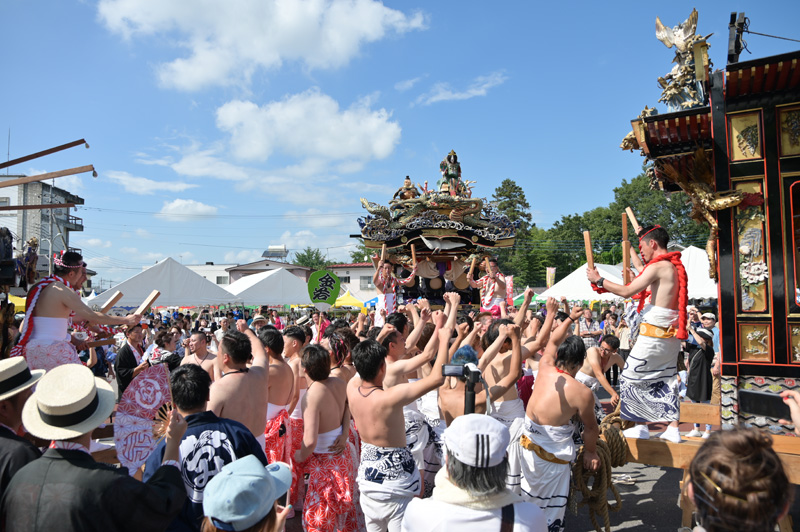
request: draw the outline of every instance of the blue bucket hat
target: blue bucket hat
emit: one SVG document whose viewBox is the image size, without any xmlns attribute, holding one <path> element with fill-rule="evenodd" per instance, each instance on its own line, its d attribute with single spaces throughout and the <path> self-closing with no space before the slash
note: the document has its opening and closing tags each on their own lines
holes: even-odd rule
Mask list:
<svg viewBox="0 0 800 532">
<path fill-rule="evenodd" d="M 264 466 L 255 456 L 249 455 L 224 466 L 220 473 L 209 481 L 204 491 L 203 504 L 204 513 L 218 529 L 229 531 L 240 531 L 248 529 L 263 519 L 273 507 L 276 500 L 289 490 L 292 480 L 291 467 L 284 463 L 278 462 Z"/>
</svg>

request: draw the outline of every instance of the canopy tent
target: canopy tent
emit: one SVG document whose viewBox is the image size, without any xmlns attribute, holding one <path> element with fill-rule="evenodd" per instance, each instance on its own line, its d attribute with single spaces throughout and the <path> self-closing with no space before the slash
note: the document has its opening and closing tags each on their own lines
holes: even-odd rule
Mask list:
<svg viewBox="0 0 800 532">
<path fill-rule="evenodd" d="M 716 282 L 709 275 L 709 262 L 707 253 L 703 250 L 694 246 L 690 246 L 681 251 L 681 260 L 687 273 L 688 283 L 688 299 L 715 299 L 719 296 Z"/>
<path fill-rule="evenodd" d="M 8 299 L 9 302 L 15 304 L 15 312 L 23 312 L 26 310 L 26 306 L 27 298 L 25 297 L 14 296 L 9 294 Z"/>
<path fill-rule="evenodd" d="M 524 292 L 523 292 L 517 296 L 513 299 L 513 305 L 516 307 L 520 306 L 524 300 Z M 543 299 L 540 295 L 534 293 L 534 297 L 530 301 L 535 302 L 543 301 L 547 298 Z"/>
<path fill-rule="evenodd" d="M 295 304 L 300 305 L 310 303 L 307 283 L 283 268 L 270 270 L 246 276 L 227 286 L 226 290 L 245 305 L 290 305 Z"/>
<path fill-rule="evenodd" d="M 87 304 L 91 306 L 103 306 L 117 290 L 124 295 L 114 307 L 137 308 L 155 288 L 161 293 L 154 306 L 176 306 L 185 307 L 218 305 L 239 301 L 232 294 L 170 258 L 166 258 L 158 263 L 94 297 L 87 299 Z"/>
<path fill-rule="evenodd" d="M 333 306 L 335 308 L 345 307 L 345 306 L 349 307 L 364 308 L 364 303 L 352 295 L 348 289 L 344 294 L 337 299 Z"/>
<path fill-rule="evenodd" d="M 583 264 L 563 279 L 538 296 L 541 300 L 550 297 L 558 299 L 565 296 L 568 300 L 575 301 L 595 300 L 606 301 L 620 299 L 619 297 L 609 292 L 599 294 L 592 289 L 590 283 L 586 277 L 587 265 Z M 622 269 L 613 265 L 599 264 L 595 264 L 595 266 L 602 277 L 615 283 L 622 284 Z"/>
<path fill-rule="evenodd" d="M 366 307 L 370 307 L 377 306 L 378 302 L 378 298 L 376 295 L 376 297 L 364 302 L 364 306 Z"/>
</svg>

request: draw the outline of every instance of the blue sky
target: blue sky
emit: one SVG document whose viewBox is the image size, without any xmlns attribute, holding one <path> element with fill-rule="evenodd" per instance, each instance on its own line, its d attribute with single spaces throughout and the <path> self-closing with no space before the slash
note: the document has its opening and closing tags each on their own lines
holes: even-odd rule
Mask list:
<svg viewBox="0 0 800 532">
<path fill-rule="evenodd" d="M 488 198 L 503 178 L 512 178 L 524 188 L 536 224 L 546 228 L 562 216 L 610 203 L 615 185 L 640 173 L 642 158 L 617 147 L 644 105 L 655 106 L 660 93 L 655 79 L 669 72 L 674 53 L 655 38 L 655 16 L 671 27 L 683 21 L 696 5 L 699 12 L 698 34 L 712 33 L 710 56 L 717 68 L 725 67 L 729 12 L 745 10 L 754 31 L 798 39 L 799 1 L 750 2 L 435 2 L 186 0 L 169 2 L 153 0 L 49 1 L 4 0 L 0 6 L 4 82 L 0 87 L 0 134 L 11 132 L 10 154 L 13 158 L 85 137 L 92 149 L 77 148 L 11 168 L 11 173 L 32 174 L 94 163 L 99 175 L 59 178 L 55 184 L 83 196 L 87 203 L 74 214 L 84 219 L 85 231 L 71 238 L 101 279 L 119 282 L 167 255 L 186 263 L 255 261 L 268 245 L 285 244 L 292 250 L 319 246 L 334 260 L 347 260 L 361 210 L 359 196 L 385 204 L 407 174 L 418 183 L 438 180 L 438 164 L 451 148 L 459 153 L 464 179 L 477 180 L 475 195 Z M 800 44 L 747 35 L 752 58 L 797 50 Z"/>
</svg>

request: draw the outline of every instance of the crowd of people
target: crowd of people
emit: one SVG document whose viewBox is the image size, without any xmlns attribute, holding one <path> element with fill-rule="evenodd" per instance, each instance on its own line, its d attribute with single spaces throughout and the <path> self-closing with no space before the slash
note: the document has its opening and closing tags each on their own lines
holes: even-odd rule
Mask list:
<svg viewBox="0 0 800 532">
<path fill-rule="evenodd" d="M 641 312 L 641 328 L 612 307 L 598 321 L 590 310 L 550 298 L 540 312 L 530 308 L 533 292 L 528 288 L 520 308 L 499 307 L 493 295 L 479 313 L 462 311 L 459 293 L 445 293 L 443 309 L 434 309 L 427 300 L 385 305 L 375 318 L 362 314 L 332 320 L 318 312 L 285 321 L 276 315 L 199 315 L 196 320 L 176 313 L 142 328 L 142 315 L 114 318 L 80 307 L 69 282 L 86 268 L 80 257 L 64 256 L 57 273 L 28 311 L 19 342 L 28 351 L 0 362 L 0 506 L 4 530 L 282 530 L 287 519 L 300 519 L 306 531 L 421 531 L 453 528 L 526 531 L 564 531 L 572 465 L 581 444 L 583 467 L 596 471 L 602 463 L 596 448 L 603 411 L 597 393 L 602 386 L 610 395 L 612 407 L 621 402 L 623 417 L 638 422 L 631 437 L 648 437 L 646 421 L 667 421 L 676 429 L 677 390 L 661 386 L 677 373 L 678 353 L 688 352 L 687 396 L 694 401 L 711 401 L 719 350 L 710 315 L 683 306 L 671 261 L 664 260 L 629 286 L 614 285 L 590 270 L 591 282 L 623 297 L 648 288 L 652 303 Z M 767 437 L 745 430 L 711 435 L 692 466 L 689 493 L 697 505 L 701 522 L 710 532 L 737 518 L 774 523 L 786 512 L 792 493 Z M 118 468 L 96 463 L 91 457 L 92 431 L 108 420 L 117 399 L 139 374 L 158 363 L 168 367 L 173 406 L 165 435 L 147 459 L 141 482 Z M 62 336 L 70 319 L 92 337 L 110 333 L 99 324 L 121 324 L 125 338 L 114 357 L 91 355 L 84 366 L 77 354 L 86 340 Z M 648 261 L 663 255 L 661 234 L 651 231 L 650 241 L 643 237 Z M 118 383 L 119 394 L 91 370 L 101 358 Z M 483 295 L 496 293 L 500 273 L 493 269 L 478 283 Z M 44 453 L 21 436 L 23 427 L 30 435 L 53 442 Z M 800 418 L 800 393 L 786 393 L 794 417 Z M 655 414 L 643 389 L 659 392 L 661 409 Z M 747 466 L 731 463 L 749 451 Z M 668 337 L 658 327 L 682 330 Z M 49 345 L 58 346 L 57 356 L 49 355 Z M 392 273 L 381 272 L 386 287 Z"/>
</svg>

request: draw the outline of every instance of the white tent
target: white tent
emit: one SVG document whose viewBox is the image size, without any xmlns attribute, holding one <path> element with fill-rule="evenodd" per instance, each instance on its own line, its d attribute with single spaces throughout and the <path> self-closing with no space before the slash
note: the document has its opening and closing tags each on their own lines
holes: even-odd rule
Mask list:
<svg viewBox="0 0 800 532">
<path fill-rule="evenodd" d="M 716 282 L 709 277 L 709 262 L 707 253 L 703 250 L 693 246 L 689 246 L 681 252 L 681 260 L 687 273 L 688 281 L 688 297 L 691 299 L 715 299 L 719 296 Z"/>
<path fill-rule="evenodd" d="M 154 289 L 161 293 L 154 306 L 181 306 L 186 307 L 216 305 L 239 302 L 237 298 L 225 290 L 170 258 L 163 260 L 95 297 L 88 299 L 86 304 L 103 306 L 117 290 L 124 295 L 114 306 L 133 308 L 138 307 Z"/>
<path fill-rule="evenodd" d="M 310 298 L 308 292 L 307 283 L 283 268 L 275 269 L 246 276 L 227 286 L 225 289 L 245 305 L 273 305 L 310 304 Z"/>
<path fill-rule="evenodd" d="M 619 297 L 609 292 L 599 294 L 592 289 L 590 283 L 586 277 L 587 265 L 583 264 L 563 279 L 538 296 L 541 298 L 553 297 L 557 299 L 564 297 L 571 301 L 580 300 L 598 300 L 607 301 L 619 299 Z M 596 263 L 595 266 L 602 277 L 616 283 L 622 283 L 622 274 L 621 269 L 616 266 Z"/>
</svg>

